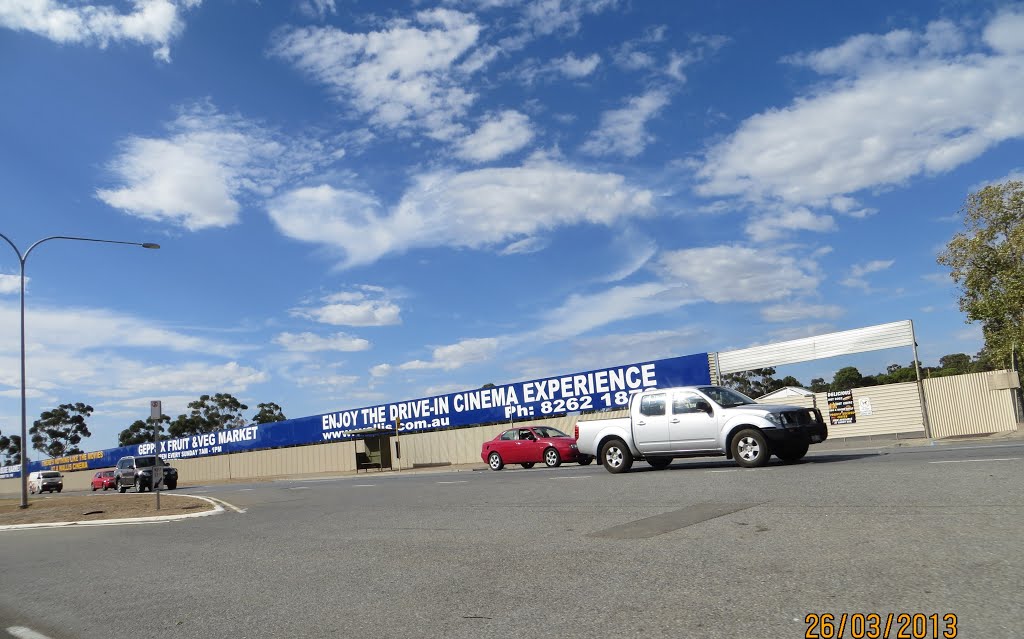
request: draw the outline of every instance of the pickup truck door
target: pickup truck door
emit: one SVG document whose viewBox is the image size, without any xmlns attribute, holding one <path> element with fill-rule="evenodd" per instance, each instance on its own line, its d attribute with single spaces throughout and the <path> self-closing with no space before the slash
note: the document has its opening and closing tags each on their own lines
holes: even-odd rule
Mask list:
<svg viewBox="0 0 1024 639">
<path fill-rule="evenodd" d="M 672 394 L 671 416 L 667 419 L 673 450 L 689 451 L 712 450 L 718 448 L 719 420 L 715 415 L 712 403 L 705 398 L 690 390 L 676 390 Z"/>
<path fill-rule="evenodd" d="M 643 453 L 661 452 L 671 450 L 671 445 L 667 412 L 668 392 L 657 392 L 642 395 L 634 405 L 632 420 L 633 438 L 638 450 Z"/>
</svg>

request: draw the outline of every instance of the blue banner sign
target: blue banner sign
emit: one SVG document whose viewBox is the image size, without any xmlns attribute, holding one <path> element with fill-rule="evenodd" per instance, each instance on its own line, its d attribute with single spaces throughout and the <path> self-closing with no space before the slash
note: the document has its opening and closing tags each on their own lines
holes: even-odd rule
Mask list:
<svg viewBox="0 0 1024 639">
<path fill-rule="evenodd" d="M 443 395 L 328 413 L 272 423 L 162 440 L 158 453 L 167 460 L 339 441 L 351 438 L 394 433 L 398 424 L 398 433 L 421 432 L 489 423 L 533 419 L 573 412 L 621 408 L 627 405 L 631 394 L 649 388 L 710 384 L 710 375 L 707 353 L 696 354 L 465 391 Z M 113 467 L 122 456 L 154 454 L 155 444 L 147 443 L 30 463 L 30 471 L 47 470 L 69 471 Z"/>
</svg>

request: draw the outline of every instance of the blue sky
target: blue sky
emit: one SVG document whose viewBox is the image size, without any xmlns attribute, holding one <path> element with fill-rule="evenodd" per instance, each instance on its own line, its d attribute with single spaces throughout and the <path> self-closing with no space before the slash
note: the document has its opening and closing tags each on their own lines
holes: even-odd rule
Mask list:
<svg viewBox="0 0 1024 639">
<path fill-rule="evenodd" d="M 202 393 L 230 392 L 249 404 L 276 401 L 290 418 L 623 363 L 744 346 L 912 318 L 926 365 L 947 353 L 978 351 L 982 336 L 956 309 L 957 292 L 934 256 L 960 227 L 957 211 L 971 189 L 1024 173 L 1024 5 L 993 2 L 695 3 L 595 0 L 280 1 L 151 0 L 111 3 L 9 0 L 0 7 L 0 127 L 0 230 L 23 249 L 42 236 L 71 235 L 162 244 L 161 251 L 74 242 L 45 243 L 28 259 L 28 419 L 60 403 L 84 401 L 95 407 L 87 449 L 115 446 L 117 432 L 148 413 L 148 400 L 161 399 L 172 418 Z M 17 259 L 5 247 L 0 252 L 0 432 L 19 429 Z M 864 361 L 864 374 L 912 360 L 909 352 L 886 352 Z M 826 361 L 799 368 L 801 377 L 829 377 L 843 362 Z"/>
</svg>

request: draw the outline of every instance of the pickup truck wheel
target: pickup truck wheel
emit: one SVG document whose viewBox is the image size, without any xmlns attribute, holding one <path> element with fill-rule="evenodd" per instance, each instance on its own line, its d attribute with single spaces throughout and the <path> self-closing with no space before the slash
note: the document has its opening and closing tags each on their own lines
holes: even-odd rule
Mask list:
<svg viewBox="0 0 1024 639">
<path fill-rule="evenodd" d="M 580 456 L 577 460 L 579 465 L 584 466 L 591 464 L 594 458 L 590 456 Z"/>
<path fill-rule="evenodd" d="M 128 487 L 126 486 L 122 486 L 119 477 L 115 482 L 115 488 L 122 494 L 126 492 Z"/>
<path fill-rule="evenodd" d="M 761 432 L 755 429 L 745 429 L 736 434 L 731 443 L 733 457 L 739 465 L 749 468 L 760 467 L 766 464 L 770 455 L 770 451 L 765 438 Z"/>
<path fill-rule="evenodd" d="M 165 485 L 166 490 L 175 490 L 177 486 L 176 480 L 175 482 L 167 482 Z"/>
<path fill-rule="evenodd" d="M 488 464 L 490 468 L 494 471 L 499 471 L 504 467 L 504 463 L 500 456 L 497 452 L 491 452 L 488 457 Z"/>
<path fill-rule="evenodd" d="M 547 448 L 544 453 L 544 462 L 547 467 L 553 468 L 561 465 L 561 456 L 555 448 Z"/>
<path fill-rule="evenodd" d="M 534 467 L 535 463 L 536 462 L 529 462 L 525 463 L 522 463 L 521 466 L 526 469 L 530 469 Z"/>
<path fill-rule="evenodd" d="M 778 450 L 773 451 L 779 459 L 786 463 L 795 463 L 802 459 L 808 451 L 809 445 L 809 441 L 790 441 L 778 447 Z"/>
<path fill-rule="evenodd" d="M 646 460 L 648 464 L 656 470 L 662 470 L 667 468 L 672 462 L 672 457 L 647 457 Z"/>
<path fill-rule="evenodd" d="M 607 471 L 614 473 L 621 473 L 626 472 L 631 468 L 633 461 L 633 455 L 629 449 L 621 439 L 614 439 L 607 442 L 603 447 L 601 452 L 602 462 Z"/>
</svg>

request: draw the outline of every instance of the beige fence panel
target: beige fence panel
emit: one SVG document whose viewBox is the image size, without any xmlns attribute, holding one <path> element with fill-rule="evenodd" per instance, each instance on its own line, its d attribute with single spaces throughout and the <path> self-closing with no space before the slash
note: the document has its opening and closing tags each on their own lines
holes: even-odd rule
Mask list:
<svg viewBox="0 0 1024 639">
<path fill-rule="evenodd" d="M 853 437 L 899 434 L 923 434 L 924 428 L 919 395 L 915 382 L 856 388 L 852 392 L 856 416 L 856 423 L 829 425 L 829 439 Z M 774 403 L 798 406 L 807 408 L 816 407 L 820 410 L 827 424 L 829 419 L 827 393 L 816 393 L 814 397 L 788 397 L 781 400 L 767 400 L 761 403 Z M 861 412 L 861 399 L 866 399 L 870 407 L 870 415 Z"/>
<path fill-rule="evenodd" d="M 1015 430 L 1017 426 L 1013 406 L 1012 390 L 989 390 L 989 378 L 1002 371 L 926 379 L 923 383 L 933 437 L 937 438 L 989 433 Z"/>
</svg>

